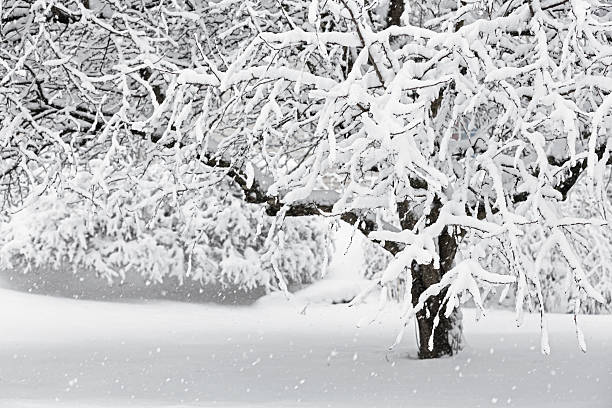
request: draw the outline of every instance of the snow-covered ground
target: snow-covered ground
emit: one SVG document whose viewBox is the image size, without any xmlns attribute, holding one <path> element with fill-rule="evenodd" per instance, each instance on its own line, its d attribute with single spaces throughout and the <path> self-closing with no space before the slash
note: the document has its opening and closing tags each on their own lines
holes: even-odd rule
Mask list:
<svg viewBox="0 0 612 408">
<path fill-rule="evenodd" d="M 16 407 L 261 407 L 393 406 L 398 407 L 487 407 L 491 406 L 577 408 L 612 407 L 612 316 L 580 316 L 589 349 L 584 355 L 576 344 L 571 316 L 551 315 L 549 320 L 552 355 L 540 355 L 537 317 L 529 315 L 520 330 L 515 327 L 513 313 L 494 310 L 476 324 L 471 309 L 464 312 L 468 348 L 457 357 L 432 361 L 420 361 L 409 357 L 415 352 L 414 336 L 410 332 L 397 351 L 387 351 L 397 332 L 397 312 L 391 307 L 381 321 L 360 329 L 355 324 L 374 309 L 370 304 L 348 309 L 345 305 L 309 305 L 305 310 L 301 301 L 270 300 L 248 307 L 237 307 L 166 302 L 140 303 L 109 303 L 55 298 L 0 290 L 0 407 Z"/>
</svg>

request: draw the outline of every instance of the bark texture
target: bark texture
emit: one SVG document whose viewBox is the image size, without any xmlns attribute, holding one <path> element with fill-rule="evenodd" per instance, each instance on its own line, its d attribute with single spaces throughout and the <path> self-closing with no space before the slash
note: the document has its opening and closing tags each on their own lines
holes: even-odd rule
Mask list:
<svg viewBox="0 0 612 408">
<path fill-rule="evenodd" d="M 447 318 L 440 309 L 446 291 L 442 291 L 438 296 L 429 297 L 423 310 L 416 314 L 417 319 L 419 346 L 418 356 L 422 359 L 437 358 L 456 354 L 462 348 L 462 328 L 460 311 L 455 311 Z M 439 282 L 444 274 L 452 268 L 457 249 L 457 241 L 455 235 L 445 228 L 438 239 L 438 252 L 440 259 L 440 268 L 435 268 L 433 263 L 425 265 L 412 264 L 412 301 L 415 306 L 421 294 L 432 285 Z M 412 229 L 417 222 L 409 202 L 405 201 L 398 206 L 401 225 L 403 229 Z M 435 198 L 427 220 L 428 225 L 434 223 L 438 218 L 441 205 L 440 199 Z M 434 322 L 437 315 L 439 319 L 437 326 Z"/>
<path fill-rule="evenodd" d="M 387 26 L 396 25 L 398 26 L 401 25 L 401 17 L 405 10 L 404 0 L 391 0 L 389 3 L 389 7 L 387 15 Z"/>
</svg>

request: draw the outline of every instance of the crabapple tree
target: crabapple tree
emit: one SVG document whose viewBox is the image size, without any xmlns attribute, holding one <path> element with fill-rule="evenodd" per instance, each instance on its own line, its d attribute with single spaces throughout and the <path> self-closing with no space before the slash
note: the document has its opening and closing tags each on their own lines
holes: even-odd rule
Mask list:
<svg viewBox="0 0 612 408">
<path fill-rule="evenodd" d="M 607 226 L 605 185 L 610 161 L 612 29 L 612 6 L 596 0 L 509 0 L 451 1 L 281 0 L 197 2 L 192 0 L 156 1 L 18 1 L 2 9 L 0 89 L 2 191 L 6 208 L 16 208 L 29 198 L 69 183 L 95 158 L 100 164 L 92 175 L 92 188 L 104 191 L 118 161 L 142 165 L 154 160 L 190 190 L 205 191 L 184 168 L 197 164 L 197 168 L 233 181 L 247 203 L 262 205 L 266 214 L 275 217 L 272 236 L 288 217 L 314 215 L 348 220 L 394 257 L 373 279 L 371 290 L 404 281 L 403 326 L 415 318 L 419 326 L 419 357 L 432 358 L 455 353 L 461 345 L 459 304 L 470 296 L 482 310 L 481 289 L 499 285 L 512 292 L 519 324 L 527 300 L 536 302 L 541 314 L 542 352 L 549 352 L 542 287 L 542 261 L 554 248 L 571 274 L 572 302 L 576 311 L 585 296 L 604 303 L 580 257 L 574 226 Z M 579 179 L 597 206 L 594 214 L 570 213 L 561 205 Z M 537 226 L 540 244 L 535 256 L 521 248 Z M 492 255 L 506 266 L 503 273 L 489 269 Z M 577 325 L 579 344 L 585 346 Z"/>
</svg>

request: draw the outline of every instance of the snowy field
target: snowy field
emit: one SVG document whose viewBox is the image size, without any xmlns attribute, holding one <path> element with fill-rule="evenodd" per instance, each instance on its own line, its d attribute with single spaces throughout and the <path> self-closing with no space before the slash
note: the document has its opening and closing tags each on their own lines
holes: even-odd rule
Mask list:
<svg viewBox="0 0 612 408">
<path fill-rule="evenodd" d="M 398 350 L 387 351 L 397 332 L 397 312 L 389 308 L 382 321 L 358 329 L 356 322 L 374 311 L 370 304 L 348 309 L 345 305 L 310 305 L 304 310 L 302 302 L 273 299 L 248 307 L 237 307 L 167 302 L 139 303 L 110 303 L 54 298 L 1 289 L 0 297 L 0 407 L 30 407 L 329 407 L 347 406 L 380 407 L 487 407 L 491 406 L 577 408 L 612 408 L 612 315 L 580 316 L 589 349 L 584 355 L 576 345 L 571 315 L 550 315 L 549 319 L 552 354 L 546 357 L 539 353 L 538 323 L 535 316 L 528 316 L 520 330 L 515 327 L 513 313 L 494 310 L 476 324 L 471 310 L 464 311 L 467 349 L 456 357 L 434 361 L 419 361 L 410 357 L 415 351 L 414 334 L 409 332 Z"/>
</svg>

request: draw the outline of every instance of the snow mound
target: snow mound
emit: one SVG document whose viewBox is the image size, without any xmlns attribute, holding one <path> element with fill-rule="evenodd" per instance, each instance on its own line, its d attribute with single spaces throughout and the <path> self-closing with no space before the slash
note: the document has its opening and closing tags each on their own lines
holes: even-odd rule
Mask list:
<svg viewBox="0 0 612 408">
<path fill-rule="evenodd" d="M 294 293 L 286 294 L 282 292 L 275 292 L 261 298 L 256 303 L 260 305 L 269 305 L 286 303 L 303 304 L 313 303 L 318 304 L 335 304 L 348 303 L 360 293 L 371 285 L 371 281 L 364 279 L 359 280 L 347 279 L 325 279 L 314 283 Z"/>
<path fill-rule="evenodd" d="M 311 285 L 294 294 L 296 298 L 304 302 L 333 304 L 342 303 L 348 303 L 360 293 L 371 285 L 371 281 L 365 279 L 359 280 L 328 279 L 330 280 L 322 280 Z"/>
</svg>

